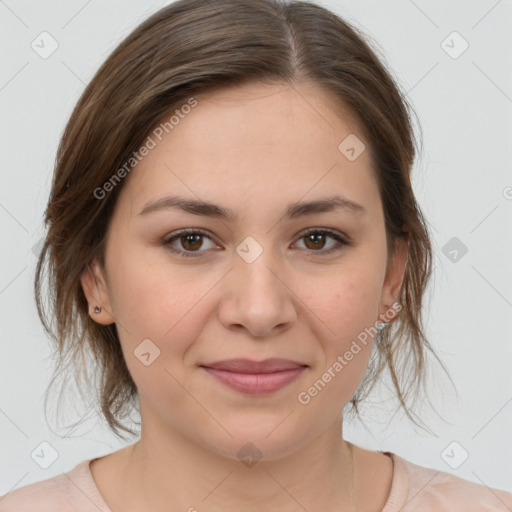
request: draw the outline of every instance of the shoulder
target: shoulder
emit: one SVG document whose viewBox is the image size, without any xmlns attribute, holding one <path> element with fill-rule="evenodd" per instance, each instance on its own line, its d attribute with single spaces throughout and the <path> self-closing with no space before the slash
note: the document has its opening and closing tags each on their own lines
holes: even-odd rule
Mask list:
<svg viewBox="0 0 512 512">
<path fill-rule="evenodd" d="M 57 476 L 13 490 L 0 497 L 0 512 L 23 512 L 36 511 L 41 512 L 65 510 L 69 507 L 66 490 L 67 486 L 63 475 L 57 475 Z"/>
<path fill-rule="evenodd" d="M 87 474 L 89 470 L 89 459 L 78 464 L 71 470 L 47 479 L 15 489 L 0 497 L 0 512 L 62 512 L 98 510 L 94 503 L 87 496 L 88 485 Z"/>
<path fill-rule="evenodd" d="M 462 510 L 466 512 L 510 512 L 512 508 L 512 493 L 482 484 L 466 480 L 449 473 L 415 464 L 392 453 L 397 472 L 401 474 L 402 478 L 397 478 L 407 490 L 406 502 L 402 512 L 413 512 L 436 510 L 436 512 L 450 512 Z"/>
</svg>

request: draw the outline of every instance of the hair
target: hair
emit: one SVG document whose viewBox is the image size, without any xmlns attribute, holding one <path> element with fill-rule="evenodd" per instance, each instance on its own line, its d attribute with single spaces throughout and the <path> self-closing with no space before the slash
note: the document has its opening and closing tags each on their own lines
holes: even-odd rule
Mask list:
<svg viewBox="0 0 512 512">
<path fill-rule="evenodd" d="M 45 407 L 49 390 L 59 374 L 71 368 L 78 385 L 92 368 L 100 412 L 114 434 L 123 438 L 121 431 L 136 433 L 121 422 L 137 404 L 138 391 L 124 360 L 115 324 L 101 326 L 89 316 L 87 302 L 79 277 L 95 258 L 104 266 L 104 241 L 118 195 L 125 182 L 126 161 L 136 166 L 135 156 L 148 135 L 167 114 L 201 94 L 251 83 L 295 85 L 301 83 L 314 84 L 332 96 L 344 114 L 353 117 L 366 141 L 382 201 L 389 255 L 393 255 L 397 239 L 405 238 L 408 248 L 408 258 L 398 302 L 403 306 L 391 324 L 380 332 L 365 375 L 350 403 L 353 411 L 359 416 L 358 404 L 365 399 L 385 369 L 389 371 L 399 404 L 417 425 L 409 400 L 415 401 L 425 378 L 427 352 L 431 352 L 446 370 L 424 335 L 422 303 L 432 270 L 432 250 L 428 229 L 413 192 L 410 175 L 418 147 L 409 114 L 414 113 L 403 93 L 362 32 L 327 9 L 310 2 L 278 0 L 179 0 L 161 9 L 137 26 L 111 53 L 84 90 L 69 119 L 58 146 L 51 189 L 44 220 L 47 231 L 37 263 L 34 286 L 39 317 L 54 346 L 57 360 L 54 373 L 45 395 Z M 47 264 L 48 304 L 43 305 L 42 274 Z M 95 365 L 86 365 L 85 356 L 90 356 Z"/>
</svg>

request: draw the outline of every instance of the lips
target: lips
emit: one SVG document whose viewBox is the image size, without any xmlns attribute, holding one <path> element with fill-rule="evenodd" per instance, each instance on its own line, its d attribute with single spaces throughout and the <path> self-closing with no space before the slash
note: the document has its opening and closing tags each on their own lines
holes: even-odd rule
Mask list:
<svg viewBox="0 0 512 512">
<path fill-rule="evenodd" d="M 300 375 L 309 366 L 299 362 L 283 359 L 272 358 L 261 361 L 256 361 L 245 359 L 234 359 L 219 361 L 202 365 L 199 366 L 224 385 L 232 389 L 247 395 L 263 395 L 273 393 L 285 387 L 299 377 Z"/>
<path fill-rule="evenodd" d="M 264 374 L 296 369 L 308 366 L 304 364 L 292 360 L 273 358 L 260 361 L 255 361 L 247 359 L 235 359 L 225 360 L 199 365 L 208 368 L 232 372 L 236 373 L 259 374 Z"/>
</svg>

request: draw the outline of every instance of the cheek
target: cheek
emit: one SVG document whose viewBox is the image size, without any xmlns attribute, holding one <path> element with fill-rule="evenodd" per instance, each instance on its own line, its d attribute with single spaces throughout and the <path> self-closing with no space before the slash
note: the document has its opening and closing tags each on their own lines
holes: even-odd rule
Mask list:
<svg viewBox="0 0 512 512">
<path fill-rule="evenodd" d="M 379 280 L 381 275 L 376 271 L 369 273 L 364 265 L 351 268 L 350 272 L 346 269 L 330 277 L 328 286 L 314 294 L 309 293 L 307 305 L 321 320 L 319 330 L 314 334 L 321 346 L 321 358 L 317 359 L 317 364 L 299 398 L 299 402 L 314 411 L 313 415 L 326 421 L 337 414 L 351 399 L 358 387 L 366 370 L 372 352 L 380 293 Z"/>
<path fill-rule="evenodd" d="M 118 258 L 117 263 L 113 271 L 114 279 L 111 287 L 115 290 L 114 302 L 115 316 L 118 321 L 124 325 L 132 337 L 146 337 L 160 339 L 181 324 L 187 316 L 201 310 L 201 300 L 208 292 L 214 282 L 208 279 L 198 279 L 197 272 L 192 269 L 174 267 L 168 262 L 147 258 L 151 251 L 147 250 L 133 251 L 127 256 Z"/>
<path fill-rule="evenodd" d="M 311 286 L 304 302 L 322 321 L 327 327 L 331 339 L 337 340 L 335 345 L 343 345 L 346 341 L 355 337 L 366 328 L 376 324 L 382 288 L 382 279 L 381 270 L 375 263 L 366 265 L 362 259 L 360 265 L 347 265 L 331 272 L 325 277 L 323 286 L 318 286 L 320 281 L 316 280 L 315 292 L 311 293 Z"/>
<path fill-rule="evenodd" d="M 373 345 L 382 285 L 384 262 L 380 263 L 376 255 L 376 251 L 369 251 L 365 254 L 361 251 L 357 256 L 346 260 L 343 265 L 332 269 L 323 287 L 316 285 L 314 293 L 308 292 L 306 304 L 321 321 L 317 321 L 318 329 L 314 334 L 321 346 L 321 358 L 317 361 L 318 365 L 310 379 L 311 394 L 306 390 L 305 400 L 309 399 L 316 404 L 312 407 L 320 408 L 335 404 L 342 409 L 351 398 L 359 385 L 368 365 Z"/>
<path fill-rule="evenodd" d="M 191 266 L 189 272 L 180 272 L 175 269 L 164 273 L 160 266 L 144 265 L 142 260 L 135 255 L 130 258 L 119 259 L 119 264 L 114 268 L 112 286 L 115 290 L 114 313 L 125 359 L 134 380 L 141 390 L 155 388 L 171 376 L 165 373 L 166 368 L 181 382 L 180 375 L 185 375 L 186 370 L 183 361 L 193 341 L 199 337 L 208 316 L 212 314 L 212 305 L 208 298 L 208 293 L 219 279 L 215 276 L 198 280 L 196 270 L 195 277 Z M 153 361 L 147 366 L 142 363 L 149 361 Z"/>
</svg>

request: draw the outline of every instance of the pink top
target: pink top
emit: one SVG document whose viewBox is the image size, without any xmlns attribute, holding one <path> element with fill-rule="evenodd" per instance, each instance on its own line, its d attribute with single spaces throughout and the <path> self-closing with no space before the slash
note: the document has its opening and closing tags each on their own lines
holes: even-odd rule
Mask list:
<svg viewBox="0 0 512 512">
<path fill-rule="evenodd" d="M 390 494 L 382 512 L 512 512 L 512 493 L 488 487 L 484 485 L 468 481 L 448 473 L 416 465 L 390 452 L 382 452 L 392 458 L 394 465 L 393 476 Z M 89 468 L 91 458 L 78 464 L 71 470 L 51 478 L 16 489 L 0 497 L 0 512 L 112 512 L 104 501 L 96 486 Z"/>
</svg>

